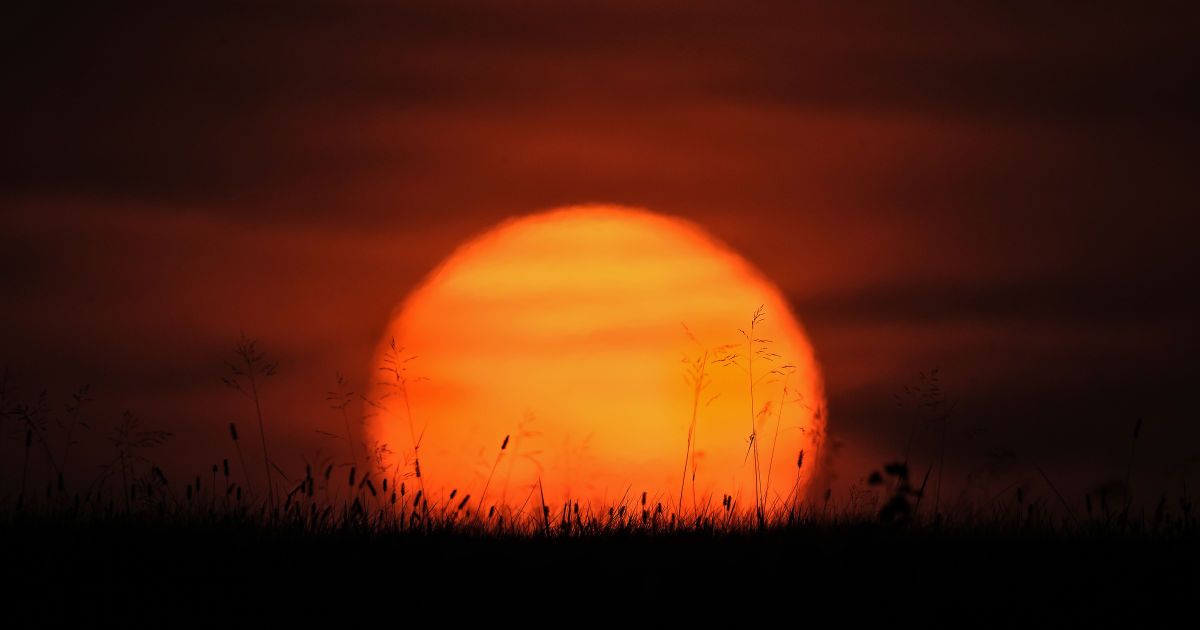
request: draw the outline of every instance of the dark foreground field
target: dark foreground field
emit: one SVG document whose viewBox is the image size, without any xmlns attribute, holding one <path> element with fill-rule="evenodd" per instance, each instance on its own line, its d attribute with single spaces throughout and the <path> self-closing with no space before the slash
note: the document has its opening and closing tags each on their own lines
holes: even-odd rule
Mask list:
<svg viewBox="0 0 1200 630">
<path fill-rule="evenodd" d="M 676 531 L 498 536 L 463 531 L 391 532 L 346 527 L 320 532 L 245 522 L 182 522 L 15 518 L 2 524 L 6 619 L 41 625 L 130 621 L 163 627 L 199 622 L 234 626 L 254 619 L 273 625 L 287 619 L 316 623 L 408 625 L 427 618 L 452 625 L 477 616 L 503 624 L 569 625 L 625 622 L 646 617 L 720 619 L 805 627 L 819 620 L 848 625 L 1064 625 L 1145 626 L 1178 615 L 1176 623 L 1189 628 L 1196 622 L 1200 578 L 1197 574 L 1198 540 L 1190 534 L 1155 534 L 1104 529 L 1067 531 L 1027 527 L 884 526 L 870 523 L 803 524 L 760 532 L 750 528 L 734 532 Z"/>
</svg>

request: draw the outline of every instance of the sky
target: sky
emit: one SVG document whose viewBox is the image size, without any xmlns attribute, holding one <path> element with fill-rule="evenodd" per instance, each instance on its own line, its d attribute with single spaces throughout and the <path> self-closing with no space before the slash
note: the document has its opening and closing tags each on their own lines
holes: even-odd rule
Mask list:
<svg viewBox="0 0 1200 630">
<path fill-rule="evenodd" d="M 831 481 L 844 493 L 881 462 L 903 457 L 915 423 L 902 392 L 936 367 L 952 411 L 945 427 L 947 485 L 976 497 L 1047 476 L 1076 492 L 1128 478 L 1151 494 L 1179 491 L 1200 451 L 1192 396 L 1198 301 L 1194 282 L 1200 93 L 1196 12 L 1183 3 L 1016 7 L 1003 3 L 923 3 L 869 7 L 844 3 L 702 2 L 294 2 L 16 3 L 0 21 L 4 147 L 0 162 L 0 363 L 12 374 L 13 395 L 28 401 L 45 387 L 56 415 L 73 389 L 90 383 L 91 443 L 102 443 L 125 409 L 175 437 L 176 467 L 203 469 L 228 446 L 227 422 L 250 422 L 245 402 L 220 382 L 242 331 L 281 363 L 265 395 L 269 421 L 305 428 L 280 436 L 281 450 L 303 452 L 339 421 L 323 400 L 339 371 L 361 392 L 373 377 L 369 361 L 395 305 L 457 245 L 511 216 L 590 201 L 642 207 L 694 221 L 747 258 L 778 286 L 805 327 L 825 374 L 830 437 L 839 444 Z M 911 458 L 919 472 L 940 453 L 942 425 L 918 420 Z M 1130 467 L 1133 426 L 1145 421 Z"/>
</svg>

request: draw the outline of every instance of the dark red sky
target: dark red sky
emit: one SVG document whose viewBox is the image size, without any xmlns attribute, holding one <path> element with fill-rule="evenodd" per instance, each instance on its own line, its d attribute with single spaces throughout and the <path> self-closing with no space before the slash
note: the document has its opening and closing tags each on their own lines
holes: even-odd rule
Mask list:
<svg viewBox="0 0 1200 630">
<path fill-rule="evenodd" d="M 950 439 L 955 478 L 994 467 L 1031 480 L 1033 462 L 1082 489 L 1124 475 L 1133 423 L 1145 418 L 1140 471 L 1156 491 L 1177 483 L 1200 447 L 1193 396 L 1197 315 L 1195 279 L 1200 126 L 1200 25 L 1189 3 L 1019 8 L 946 2 L 874 8 L 759 2 L 520 3 L 289 3 L 25 3 L 2 18 L 4 148 L 0 158 L 0 357 L 27 398 L 44 385 L 58 401 L 79 384 L 92 383 L 97 436 L 127 407 L 185 444 L 178 465 L 204 466 L 225 443 L 225 422 L 246 412 L 220 382 L 223 358 L 243 329 L 284 362 L 267 401 L 276 420 L 312 429 L 336 422 L 322 400 L 338 368 L 361 386 L 369 376 L 368 358 L 394 304 L 456 244 L 508 216 L 559 205 L 596 201 L 636 205 L 697 220 L 760 266 L 789 296 L 827 370 L 832 434 L 845 444 L 837 473 L 847 483 L 901 450 L 909 427 L 891 397 L 921 371 L 939 365 L 956 406 Z M 294 437 L 296 453 L 318 440 Z"/>
</svg>

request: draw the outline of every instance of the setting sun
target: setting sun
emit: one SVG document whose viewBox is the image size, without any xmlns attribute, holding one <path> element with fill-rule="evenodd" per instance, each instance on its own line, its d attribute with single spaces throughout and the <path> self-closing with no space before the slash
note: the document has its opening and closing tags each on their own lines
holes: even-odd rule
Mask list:
<svg viewBox="0 0 1200 630">
<path fill-rule="evenodd" d="M 567 500 L 603 505 L 648 496 L 648 501 L 684 511 L 721 505 L 727 494 L 737 506 L 753 506 L 756 494 L 769 512 L 800 498 L 816 466 L 824 419 L 822 379 L 809 342 L 780 292 L 745 260 L 690 222 L 612 205 L 562 208 L 506 222 L 462 246 L 407 297 L 390 324 L 375 362 L 378 379 L 371 396 L 377 407 L 368 427 L 385 463 L 398 465 L 401 479 L 424 490 L 429 500 L 462 502 L 471 511 L 498 505 L 511 508 Z"/>
</svg>

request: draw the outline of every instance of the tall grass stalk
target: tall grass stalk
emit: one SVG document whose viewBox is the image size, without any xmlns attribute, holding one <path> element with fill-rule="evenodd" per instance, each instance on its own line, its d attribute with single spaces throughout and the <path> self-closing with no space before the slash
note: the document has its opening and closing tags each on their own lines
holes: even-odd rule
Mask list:
<svg viewBox="0 0 1200 630">
<path fill-rule="evenodd" d="M 770 454 L 768 460 L 767 478 L 764 487 L 764 495 L 769 496 L 773 466 L 777 444 L 781 426 L 784 407 L 787 402 L 787 397 L 789 393 L 789 380 L 792 374 L 795 370 L 795 366 L 787 365 L 773 371 L 783 376 L 782 386 L 779 403 L 776 415 L 776 424 Z"/>
<path fill-rule="evenodd" d="M 275 504 L 272 474 L 272 467 L 268 452 L 268 446 L 260 396 L 261 380 L 273 376 L 277 370 L 277 363 L 268 360 L 264 353 L 257 348 L 256 341 L 247 337 L 243 333 L 234 350 L 236 360 L 228 364 L 230 375 L 223 379 L 226 385 L 239 392 L 253 402 L 255 414 L 260 432 L 264 467 L 269 505 L 273 509 Z"/>
<path fill-rule="evenodd" d="M 68 415 L 62 454 L 62 468 L 59 475 L 59 483 L 60 491 L 65 491 L 66 483 L 65 477 L 68 472 L 68 467 L 70 447 L 74 444 L 74 432 L 77 426 L 88 428 L 87 423 L 80 421 L 83 405 L 91 400 L 88 396 L 90 387 L 85 385 L 72 395 L 71 400 L 66 404 L 67 417 Z"/>
<path fill-rule="evenodd" d="M 326 399 L 332 409 L 337 410 L 342 418 L 352 466 L 358 466 L 359 463 L 355 446 L 355 440 L 352 433 L 347 410 L 353 396 L 353 392 L 347 390 L 347 382 L 341 372 L 336 372 L 335 390 L 327 393 Z"/>
<path fill-rule="evenodd" d="M 28 474 L 33 443 L 36 441 L 41 447 L 47 469 L 57 477 L 62 471 L 55 462 L 49 443 L 46 438 L 46 418 L 48 407 L 48 398 L 46 392 L 42 391 L 37 398 L 35 403 L 17 405 L 12 413 L 18 417 L 25 430 L 25 451 L 22 476 L 22 487 L 18 502 L 23 503 L 26 496 Z"/>
<path fill-rule="evenodd" d="M 687 435 L 687 442 L 685 450 L 685 456 L 676 513 L 682 515 L 682 501 L 687 477 L 689 461 L 693 462 L 693 499 L 694 497 L 695 477 L 694 450 L 700 397 L 702 393 L 709 383 L 706 372 L 708 363 L 709 352 L 705 350 L 698 359 L 690 363 L 685 373 L 685 382 L 692 386 L 693 400 L 691 415 Z"/>
<path fill-rule="evenodd" d="M 392 394 L 400 394 L 404 407 L 406 420 L 408 425 L 413 456 L 414 473 L 423 492 L 425 490 L 424 479 L 421 467 L 420 456 L 420 447 L 424 432 L 424 426 L 419 433 L 416 429 L 412 411 L 408 387 L 412 379 L 407 375 L 408 363 L 416 359 L 416 355 L 404 356 L 404 347 L 398 347 L 394 338 L 389 341 L 389 350 L 383 361 L 384 365 L 378 369 L 392 376 L 390 380 L 382 383 L 392 389 Z M 393 484 L 397 481 L 394 476 Z"/>
<path fill-rule="evenodd" d="M 476 512 L 481 512 L 484 500 L 486 494 L 496 470 L 507 448 L 511 436 L 507 434 L 502 442 L 501 448 L 497 455 L 482 492 L 481 492 L 478 505 Z"/>
<path fill-rule="evenodd" d="M 249 491 L 253 492 L 253 487 L 249 475 L 249 470 L 247 466 L 243 451 L 240 446 L 239 436 L 235 422 L 231 422 L 229 425 L 230 434 L 235 446 L 243 472 L 243 481 Z"/>
<path fill-rule="evenodd" d="M 1142 419 L 1138 418 L 1136 422 L 1132 436 L 1125 479 L 1125 484 L 1127 491 L 1127 501 L 1132 494 L 1131 482 L 1132 478 L 1132 474 L 1136 449 L 1143 423 Z"/>
<path fill-rule="evenodd" d="M 771 351 L 771 339 L 757 337 L 758 330 L 765 320 L 765 307 L 761 305 L 753 312 L 748 329 L 738 329 L 746 347 L 746 355 L 741 355 L 735 350 L 736 346 L 724 346 L 718 349 L 719 353 L 716 362 L 741 368 L 746 374 L 749 403 L 750 432 L 748 442 L 747 458 L 753 457 L 753 463 L 756 519 L 760 527 L 765 526 L 765 506 L 762 488 L 762 479 L 757 430 L 757 422 L 759 414 L 756 403 L 756 386 L 761 379 L 772 374 L 779 374 L 778 370 L 771 370 L 761 375 L 756 375 L 754 364 L 756 359 L 771 363 L 781 356 Z"/>
<path fill-rule="evenodd" d="M 753 362 L 755 354 L 755 329 L 762 316 L 763 307 L 761 306 L 755 312 L 751 320 L 749 333 L 742 333 L 748 343 L 747 366 L 749 389 L 751 434 L 750 435 L 750 444 L 753 451 L 756 500 L 756 510 L 760 526 L 763 522 L 765 517 L 763 511 L 763 501 L 760 486 L 760 476 L 759 453 L 757 436 L 756 423 L 757 418 L 755 402 L 755 384 Z"/>
</svg>

